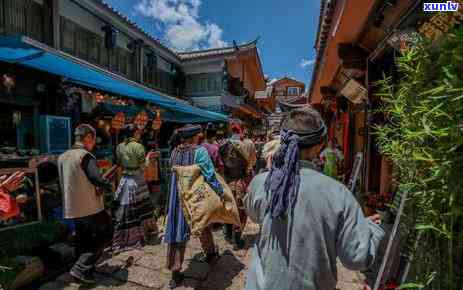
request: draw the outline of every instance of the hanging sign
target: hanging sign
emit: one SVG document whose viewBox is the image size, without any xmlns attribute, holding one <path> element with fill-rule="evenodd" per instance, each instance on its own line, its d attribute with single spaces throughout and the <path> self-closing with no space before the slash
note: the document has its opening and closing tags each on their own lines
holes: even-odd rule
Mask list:
<svg viewBox="0 0 463 290">
<path fill-rule="evenodd" d="M 341 91 L 341 95 L 345 96 L 348 99 L 353 103 L 355 104 L 359 104 L 363 102 L 363 101 L 367 99 L 367 93 L 368 93 L 365 87 L 363 86 L 357 81 L 353 79 L 350 79 Z"/>
<path fill-rule="evenodd" d="M 149 116 L 148 118 L 148 114 L 144 111 L 141 111 L 135 118 L 134 123 L 136 127 L 140 130 L 143 130 L 146 126 L 148 122 Z"/>
<path fill-rule="evenodd" d="M 112 120 L 111 125 L 112 128 L 118 131 L 119 130 L 120 130 L 124 127 L 125 123 L 125 114 L 122 112 L 118 112 L 114 117 Z"/>
</svg>

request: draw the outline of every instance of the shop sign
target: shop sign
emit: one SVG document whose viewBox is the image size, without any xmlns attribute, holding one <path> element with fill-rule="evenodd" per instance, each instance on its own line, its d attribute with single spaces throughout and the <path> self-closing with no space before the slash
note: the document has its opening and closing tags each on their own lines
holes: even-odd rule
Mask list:
<svg viewBox="0 0 463 290">
<path fill-rule="evenodd" d="M 450 30 L 462 21 L 463 21 L 463 13 L 462 8 L 452 13 L 437 13 L 431 17 L 431 18 L 418 28 L 418 31 L 426 37 L 431 39 L 435 39 L 439 37 Z M 459 4 L 463 4 L 463 0 L 459 0 L 455 2 L 458 2 Z"/>
<path fill-rule="evenodd" d="M 255 94 L 255 99 L 262 100 L 267 99 L 269 97 L 268 92 L 264 90 L 265 91 L 256 91 Z"/>
<path fill-rule="evenodd" d="M 354 104 L 358 104 L 362 103 L 362 101 L 367 99 L 367 89 L 354 79 L 350 79 L 341 91 L 341 95 L 345 96 L 348 99 Z"/>
</svg>

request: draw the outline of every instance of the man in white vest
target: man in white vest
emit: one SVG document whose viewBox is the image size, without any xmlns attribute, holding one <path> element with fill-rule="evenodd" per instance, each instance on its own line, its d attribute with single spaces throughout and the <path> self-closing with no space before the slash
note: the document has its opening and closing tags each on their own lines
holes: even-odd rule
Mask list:
<svg viewBox="0 0 463 290">
<path fill-rule="evenodd" d="M 59 157 L 58 164 L 61 188 L 63 193 L 63 198 L 64 218 L 71 219 L 75 222 L 77 241 L 77 251 L 78 259 L 69 273 L 76 279 L 84 283 L 94 283 L 93 274 L 95 270 L 95 264 L 101 256 L 105 247 L 111 242 L 113 233 L 113 228 L 111 216 L 104 210 L 104 199 L 103 190 L 111 190 L 111 184 L 102 178 L 96 164 L 96 159 L 91 152 L 94 148 L 96 143 L 96 132 L 94 128 L 86 124 L 81 124 L 75 130 L 75 143 L 73 148 L 64 153 Z"/>
</svg>

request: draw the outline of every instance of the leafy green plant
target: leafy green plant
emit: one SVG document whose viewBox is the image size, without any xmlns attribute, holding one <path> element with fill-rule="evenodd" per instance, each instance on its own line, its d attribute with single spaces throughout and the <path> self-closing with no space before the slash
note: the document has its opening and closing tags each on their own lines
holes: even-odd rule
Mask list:
<svg viewBox="0 0 463 290">
<path fill-rule="evenodd" d="M 378 93 L 376 94 L 382 101 L 381 113 L 387 118 L 387 124 L 375 128 L 380 149 L 383 154 L 392 160 L 399 193 L 409 191 L 403 224 L 407 232 L 410 245 L 419 237 L 418 246 L 414 252 L 413 271 L 408 280 L 416 282 L 403 285 L 403 289 L 461 289 L 463 280 L 463 100 L 463 29 L 459 29 L 453 34 L 449 34 L 438 42 L 431 43 L 423 40 L 396 59 L 396 65 L 400 79 L 395 81 L 389 75 L 377 83 Z"/>
</svg>

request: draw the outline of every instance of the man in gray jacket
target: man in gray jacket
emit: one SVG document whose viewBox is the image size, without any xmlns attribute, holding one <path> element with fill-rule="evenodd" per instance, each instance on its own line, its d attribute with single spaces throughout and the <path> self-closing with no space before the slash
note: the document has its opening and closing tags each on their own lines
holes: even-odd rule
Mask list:
<svg viewBox="0 0 463 290">
<path fill-rule="evenodd" d="M 63 193 L 64 218 L 73 220 L 76 228 L 77 244 L 77 253 L 78 259 L 69 273 L 80 282 L 89 283 L 95 283 L 93 275 L 96 263 L 101 256 L 105 247 L 111 242 L 113 234 L 113 228 L 111 216 L 104 210 L 104 196 L 101 190 L 111 190 L 111 184 L 102 178 L 96 164 L 96 159 L 91 152 L 94 148 L 96 143 L 96 130 L 89 125 L 84 124 L 79 126 L 75 129 L 75 143 L 73 148 L 62 154 L 58 160 L 58 164 L 61 188 Z"/>
<path fill-rule="evenodd" d="M 250 218 L 261 226 L 260 235 L 253 250 L 253 257 L 248 274 L 246 290 L 334 290 L 337 283 L 337 274 L 336 263 L 337 257 L 350 270 L 363 270 L 373 264 L 379 244 L 384 235 L 382 228 L 377 224 L 379 216 L 366 218 L 356 200 L 346 187 L 337 181 L 318 172 L 312 160 L 317 158 L 322 143 L 326 135 L 326 127 L 319 113 L 309 106 L 293 110 L 283 124 L 281 134 L 281 146 L 274 156 L 270 171 L 256 176 L 249 186 L 248 194 L 245 198 L 245 207 Z"/>
</svg>

